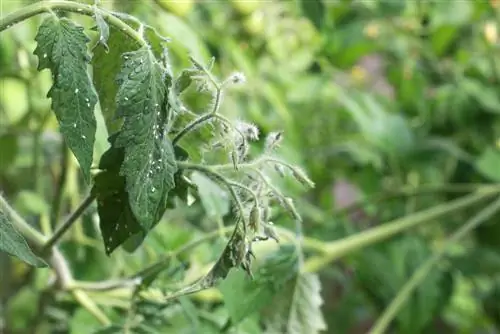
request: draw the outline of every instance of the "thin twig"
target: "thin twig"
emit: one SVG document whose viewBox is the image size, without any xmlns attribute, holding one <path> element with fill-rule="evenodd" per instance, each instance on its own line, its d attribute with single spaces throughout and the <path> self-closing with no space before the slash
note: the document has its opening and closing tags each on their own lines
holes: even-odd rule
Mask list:
<svg viewBox="0 0 500 334">
<path fill-rule="evenodd" d="M 94 195 L 89 194 L 82 202 L 76 210 L 70 214 L 68 218 L 61 224 L 52 237 L 48 240 L 44 246 L 44 250 L 47 250 L 57 243 L 57 242 L 63 235 L 72 225 L 84 212 L 90 205 L 95 199 Z"/>
</svg>

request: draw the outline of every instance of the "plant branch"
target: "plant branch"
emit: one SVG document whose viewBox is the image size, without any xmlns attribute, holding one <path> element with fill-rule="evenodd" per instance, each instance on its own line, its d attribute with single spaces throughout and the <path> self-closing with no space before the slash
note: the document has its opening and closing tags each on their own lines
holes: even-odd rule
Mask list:
<svg viewBox="0 0 500 334">
<path fill-rule="evenodd" d="M 44 246 L 44 250 L 47 250 L 57 243 L 57 242 L 63 235 L 72 225 L 84 212 L 91 204 L 94 200 L 96 196 L 89 194 L 82 202 L 76 210 L 70 214 L 68 218 L 63 222 L 52 236 L 46 243 Z"/>
<path fill-rule="evenodd" d="M 58 10 L 77 13 L 83 15 L 90 16 L 94 16 L 95 9 L 93 6 L 70 1 L 62 1 L 41 1 L 24 7 L 0 19 L 0 32 L 1 32 L 31 17 L 44 13 L 51 13 Z M 102 9 L 101 14 L 105 21 L 133 39 L 141 46 L 147 46 L 146 42 L 140 34 L 123 21 L 110 13 Z"/>
<path fill-rule="evenodd" d="M 243 205 L 240 200 L 233 187 L 232 182 L 227 180 L 224 176 L 214 171 L 209 167 L 196 164 L 189 163 L 183 162 L 177 162 L 178 166 L 183 169 L 191 170 L 195 170 L 200 172 L 208 176 L 217 180 L 221 183 L 227 188 L 237 205 L 241 215 L 244 224 L 244 228 L 246 229 L 247 223 L 247 218 L 243 214 L 244 210 Z"/>
<path fill-rule="evenodd" d="M 500 197 L 491 204 L 483 209 L 473 217 L 471 218 L 445 241 L 444 245 L 417 269 L 411 277 L 400 290 L 375 324 L 370 332 L 372 334 L 380 334 L 385 333 L 389 325 L 411 296 L 413 292 L 418 286 L 427 276 L 432 269 L 446 254 L 450 247 L 464 237 L 468 233 L 500 210 Z"/>
<path fill-rule="evenodd" d="M 31 227 L 7 202 L 0 194 L 0 209 L 9 215 L 15 228 L 35 246 L 38 253 L 43 248 L 46 243 L 46 238 L 39 232 Z M 66 260 L 60 251 L 55 247 L 51 247 L 48 252 L 40 252 L 41 257 L 49 263 L 55 274 L 56 278 L 56 282 L 59 287 L 64 290 L 67 286 L 71 286 L 73 280 L 71 272 Z M 111 323 L 106 316 L 90 299 L 85 292 L 78 290 L 74 290 L 72 293 L 76 300 L 99 320 L 102 324 L 107 325 Z"/>
<path fill-rule="evenodd" d="M 496 188 L 467 195 L 453 201 L 430 208 L 386 223 L 381 226 L 369 229 L 363 232 L 342 239 L 338 241 L 332 241 L 327 244 L 327 253 L 323 256 L 315 256 L 307 260 L 305 264 L 305 270 L 309 272 L 315 272 L 320 270 L 331 262 L 343 256 L 391 237 L 419 225 L 436 219 L 447 214 L 466 208 L 490 197 L 499 192 Z"/>
<path fill-rule="evenodd" d="M 76 300 L 103 325 L 107 326 L 111 325 L 111 321 L 109 319 L 86 293 L 81 290 L 75 290 L 70 291 L 75 299 Z"/>
</svg>

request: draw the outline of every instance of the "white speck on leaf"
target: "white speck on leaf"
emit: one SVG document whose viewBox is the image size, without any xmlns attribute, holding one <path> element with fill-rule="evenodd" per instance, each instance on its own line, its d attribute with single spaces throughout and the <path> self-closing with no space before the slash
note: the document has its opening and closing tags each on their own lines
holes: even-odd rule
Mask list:
<svg viewBox="0 0 500 334">
<path fill-rule="evenodd" d="M 77 87 L 74 92 L 76 94 L 78 94 L 79 90 Z"/>
</svg>

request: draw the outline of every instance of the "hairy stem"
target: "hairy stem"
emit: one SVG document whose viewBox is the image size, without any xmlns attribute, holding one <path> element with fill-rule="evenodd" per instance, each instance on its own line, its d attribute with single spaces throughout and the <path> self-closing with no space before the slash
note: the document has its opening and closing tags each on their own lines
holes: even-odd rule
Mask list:
<svg viewBox="0 0 500 334">
<path fill-rule="evenodd" d="M 84 212 L 91 204 L 95 198 L 93 194 L 89 194 L 82 202 L 76 210 L 70 214 L 68 218 L 61 224 L 52 237 L 48 240 L 44 246 L 44 250 L 47 250 L 57 243 L 57 242 L 72 225 Z"/>
<path fill-rule="evenodd" d="M 240 212 L 242 219 L 244 223 L 244 227 L 246 230 L 247 222 L 247 218 L 243 215 L 244 209 L 240 199 L 236 193 L 232 184 L 231 185 L 232 181 L 228 180 L 222 175 L 214 171 L 209 167 L 196 164 L 189 163 L 183 162 L 177 162 L 179 168 L 198 171 L 206 175 L 211 178 L 215 179 L 224 185 L 228 190 L 230 194 L 234 200 Z"/>
<path fill-rule="evenodd" d="M 477 192 L 429 209 L 421 211 L 405 217 L 391 221 L 382 225 L 342 239 L 343 240 L 329 242 L 327 248 L 327 253 L 323 256 L 316 256 L 307 260 L 305 264 L 305 270 L 309 272 L 319 271 L 331 262 L 348 254 L 386 239 L 424 223 L 429 222 L 445 215 L 468 207 L 492 196 L 493 194 L 498 193 L 498 190 L 493 190 Z"/>
<path fill-rule="evenodd" d="M 31 17 L 44 13 L 51 13 L 55 11 L 66 11 L 88 16 L 93 16 L 95 10 L 93 6 L 69 1 L 40 1 L 22 8 L 0 19 L 0 32 L 1 32 Z M 102 16 L 106 22 L 124 33 L 134 40 L 141 46 L 147 46 L 146 42 L 140 34 L 127 24 L 120 19 L 108 12 L 102 10 L 101 12 Z"/>
<path fill-rule="evenodd" d="M 385 333 L 389 325 L 411 296 L 413 292 L 426 277 L 433 268 L 446 254 L 450 247 L 464 237 L 469 232 L 488 219 L 500 210 L 500 198 L 482 210 L 469 220 L 447 239 L 443 246 L 436 252 L 416 270 L 412 276 L 400 290 L 396 296 L 385 310 L 381 317 L 377 321 L 370 332 L 372 334 L 380 334 Z"/>
</svg>

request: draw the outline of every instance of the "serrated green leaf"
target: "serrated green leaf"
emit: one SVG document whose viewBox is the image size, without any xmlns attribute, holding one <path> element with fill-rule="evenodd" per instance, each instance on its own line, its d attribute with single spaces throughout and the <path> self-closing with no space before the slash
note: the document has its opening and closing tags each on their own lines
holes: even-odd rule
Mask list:
<svg viewBox="0 0 500 334">
<path fill-rule="evenodd" d="M 244 319 L 265 307 L 273 298 L 277 294 L 283 289 L 285 283 L 294 277 L 298 269 L 298 265 L 297 256 L 293 247 L 284 246 L 267 258 L 254 274 L 254 279 L 247 277 L 243 271 L 239 270 L 230 272 L 227 278 L 221 283 L 220 288 L 223 295 L 224 302 L 232 320 L 233 324 L 237 324 Z"/>
<path fill-rule="evenodd" d="M 115 132 L 119 129 L 121 124 L 115 117 L 116 107 L 115 97 L 118 90 L 118 84 L 112 79 L 116 78 L 121 68 L 122 62 L 119 60 L 121 55 L 126 52 L 132 51 L 137 48 L 138 43 L 115 28 L 111 27 L 107 44 L 110 52 L 102 45 L 97 45 L 94 50 L 94 54 L 91 62 L 93 71 L 93 82 L 99 95 L 99 101 L 108 131 L 110 134 Z"/>
<path fill-rule="evenodd" d="M 46 267 L 47 265 L 44 261 L 38 258 L 32 251 L 23 237 L 14 227 L 3 212 L 0 212 L 0 250 L 18 258 L 23 261 L 33 266 L 38 267 Z"/>
<path fill-rule="evenodd" d="M 143 228 L 147 231 L 157 222 L 156 217 L 165 210 L 168 192 L 175 187 L 174 175 L 177 170 L 174 151 L 170 140 L 165 133 L 170 111 L 165 104 L 168 88 L 163 79 L 164 71 L 148 48 L 144 47 L 136 51 L 124 54 L 125 61 L 118 77 L 119 88 L 116 99 L 119 116 L 124 118 L 124 123 L 115 143 L 116 147 L 125 147 L 125 158 L 120 172 L 126 179 L 126 186 L 132 211 Z"/>
<path fill-rule="evenodd" d="M 275 300 L 271 303 L 272 307 L 272 312 L 269 310 L 266 314 L 266 333 L 310 334 L 317 333 L 326 329 L 326 324 L 321 311 L 321 306 L 323 302 L 320 292 L 321 288 L 320 281 L 317 274 L 309 273 L 297 273 L 297 275 L 290 281 L 282 292 L 276 296 Z"/>
<path fill-rule="evenodd" d="M 198 172 L 193 172 L 191 175 L 191 179 L 198 188 L 198 192 L 203 206 L 208 217 L 215 219 L 220 219 L 229 212 L 230 204 L 230 200 L 228 195 L 219 185 L 203 174 Z"/>
<path fill-rule="evenodd" d="M 52 98 L 52 107 L 58 120 L 61 132 L 66 142 L 78 161 L 85 179 L 90 181 L 90 169 L 93 158 L 93 148 L 95 139 L 96 123 L 93 110 L 97 102 L 97 95 L 88 73 L 87 68 L 90 58 L 87 52 L 87 43 L 91 40 L 83 33 L 84 28 L 75 24 L 67 18 L 58 19 L 53 14 L 45 19 L 41 25 L 35 38 L 37 45 L 34 54 L 38 56 L 39 60 L 38 70 L 48 69 L 52 72 L 53 84 L 48 93 L 48 97 Z"/>
</svg>

